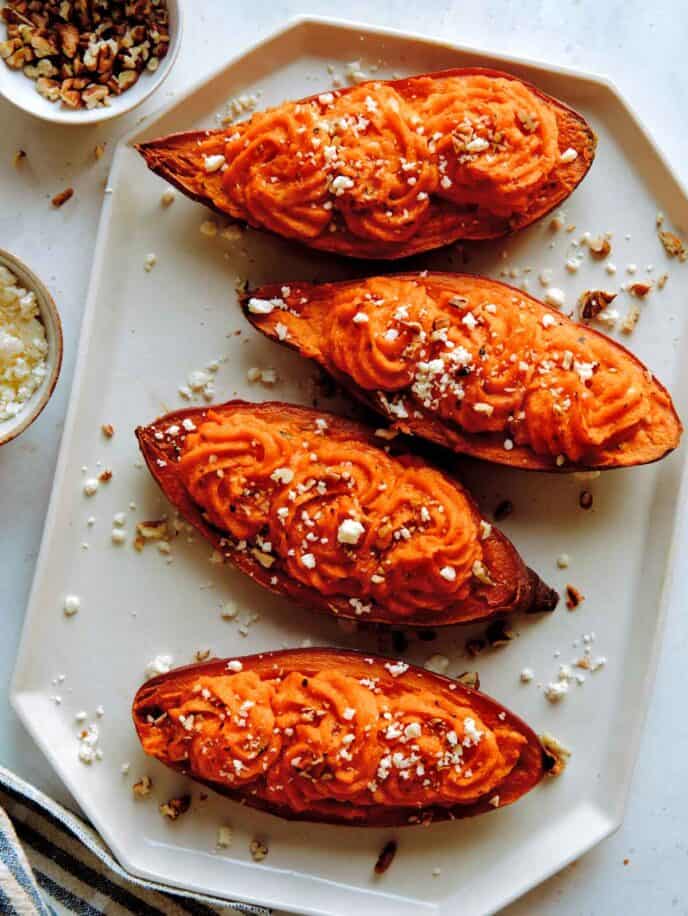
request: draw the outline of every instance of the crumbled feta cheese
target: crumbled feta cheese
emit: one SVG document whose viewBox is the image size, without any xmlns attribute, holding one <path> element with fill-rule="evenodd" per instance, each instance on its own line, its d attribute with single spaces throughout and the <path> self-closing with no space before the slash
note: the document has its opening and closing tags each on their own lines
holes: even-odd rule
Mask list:
<svg viewBox="0 0 688 916">
<path fill-rule="evenodd" d="M 232 844 L 232 837 L 233 835 L 232 828 L 226 825 L 218 827 L 216 843 L 217 847 L 222 849 L 229 848 Z"/>
<path fill-rule="evenodd" d="M 81 601 L 78 595 L 70 594 L 65 596 L 63 604 L 63 611 L 65 616 L 70 617 L 76 615 L 79 611 L 81 607 Z"/>
<path fill-rule="evenodd" d="M 212 238 L 216 236 L 218 231 L 218 227 L 216 222 L 212 220 L 207 220 L 202 222 L 199 228 L 200 233 L 205 237 Z"/>
<path fill-rule="evenodd" d="M 354 324 L 367 324 L 369 321 L 368 315 L 364 312 L 358 312 L 353 316 L 352 320 Z"/>
<path fill-rule="evenodd" d="M 284 302 L 281 298 L 263 299 L 253 297 L 248 300 L 248 311 L 253 314 L 264 315 L 268 315 L 276 308 L 284 308 Z"/>
<path fill-rule="evenodd" d="M 546 304 L 562 309 L 565 304 L 565 294 L 560 288 L 554 287 L 548 287 L 545 293 L 544 300 Z M 543 323 L 544 325 L 544 318 Z"/>
<path fill-rule="evenodd" d="M 308 569 L 314 569 L 317 562 L 314 554 L 310 553 L 306 553 L 301 556 L 301 561 L 303 565 Z"/>
<path fill-rule="evenodd" d="M 276 482 L 283 484 L 289 484 L 293 480 L 294 474 L 293 470 L 288 467 L 279 467 L 274 470 L 270 476 Z"/>
<path fill-rule="evenodd" d="M 572 162 L 576 160 L 578 156 L 577 151 L 573 148 L 569 146 L 560 156 L 560 161 L 567 164 Z"/>
<path fill-rule="evenodd" d="M 230 620 L 236 618 L 238 611 L 238 607 L 235 602 L 230 600 L 223 604 L 220 610 L 220 614 L 222 618 L 226 620 Z"/>
<path fill-rule="evenodd" d="M 336 196 L 341 196 L 345 191 L 354 187 L 354 182 L 350 177 L 343 175 L 338 175 L 331 181 L 331 188 L 334 192 Z"/>
<path fill-rule="evenodd" d="M 174 660 L 171 655 L 158 655 L 148 663 L 145 669 L 145 675 L 147 679 L 163 674 L 167 673 L 171 670 Z"/>
<path fill-rule="evenodd" d="M 598 364 L 595 362 L 587 363 L 576 360 L 574 360 L 573 365 L 574 372 L 579 376 L 580 380 L 584 383 L 592 378 L 595 370 Z"/>
<path fill-rule="evenodd" d="M 338 528 L 337 537 L 338 542 L 343 544 L 352 545 L 358 544 L 365 531 L 364 527 L 359 521 L 352 519 L 344 519 L 340 524 Z"/>
<path fill-rule="evenodd" d="M 349 721 L 353 720 L 356 714 L 355 708 L 348 707 L 343 710 L 342 715 L 345 720 Z"/>
<path fill-rule="evenodd" d="M 206 173 L 213 173 L 219 170 L 226 162 L 225 156 L 221 154 L 215 154 L 211 155 L 203 155 L 203 166 Z"/>
<path fill-rule="evenodd" d="M 492 525 L 484 520 L 480 520 L 480 540 L 485 540 L 491 536 L 492 530 Z"/>
<path fill-rule="evenodd" d="M 393 677 L 397 677 L 402 675 L 409 669 L 409 665 L 401 661 L 391 663 L 393 662 L 387 662 L 384 667 L 388 670 Z"/>
<path fill-rule="evenodd" d="M 83 484 L 83 491 L 85 495 L 89 497 L 94 495 L 97 491 L 99 486 L 99 482 L 97 478 L 87 478 Z"/>
<path fill-rule="evenodd" d="M 452 582 L 456 580 L 456 571 L 453 567 L 449 566 L 445 566 L 440 569 L 440 576 L 447 581 Z"/>
<path fill-rule="evenodd" d="M 227 670 L 234 672 L 239 672 L 243 669 L 243 665 L 241 661 L 237 660 L 229 660 L 226 666 Z"/>
<path fill-rule="evenodd" d="M 494 413 L 494 406 L 485 402 L 476 402 L 473 406 L 474 412 L 490 416 Z"/>
<path fill-rule="evenodd" d="M 546 697 L 550 702 L 555 703 L 561 700 L 568 692 L 568 685 L 567 681 L 558 681 L 552 682 L 546 685 L 544 692 Z"/>
<path fill-rule="evenodd" d="M 96 723 L 91 723 L 80 735 L 78 754 L 78 758 L 82 763 L 90 765 L 94 760 L 98 760 L 102 758 L 102 752 L 97 746 L 99 739 L 99 731 Z"/>
</svg>

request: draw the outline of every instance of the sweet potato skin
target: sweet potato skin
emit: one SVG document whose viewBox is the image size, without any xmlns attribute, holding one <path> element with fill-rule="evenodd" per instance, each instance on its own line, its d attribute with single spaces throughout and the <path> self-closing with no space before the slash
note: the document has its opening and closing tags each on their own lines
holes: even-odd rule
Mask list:
<svg viewBox="0 0 688 916">
<path fill-rule="evenodd" d="M 413 416 L 400 420 L 391 414 L 381 392 L 368 391 L 358 386 L 351 377 L 338 371 L 322 358 L 315 341 L 299 341 L 291 331 L 287 340 L 278 339 L 269 321 L 250 312 L 247 306 L 250 298 L 279 298 L 284 283 L 274 283 L 248 291 L 240 296 L 240 304 L 248 321 L 269 338 L 317 362 L 342 389 L 389 421 L 391 427 L 401 433 L 420 437 L 456 452 L 494 463 L 523 470 L 568 473 L 584 470 L 604 470 L 649 464 L 661 459 L 678 447 L 683 427 L 667 389 L 656 377 L 652 376 L 653 388 L 659 398 L 667 401 L 668 408 L 663 419 L 665 427 L 655 447 L 640 454 L 630 449 L 619 449 L 602 454 L 595 461 L 557 463 L 555 456 L 537 454 L 527 446 L 515 444 L 511 451 L 504 450 L 502 434 L 472 434 L 442 420 L 420 406 L 416 410 L 422 416 Z M 335 291 L 360 284 L 359 279 L 334 283 L 315 284 L 289 281 L 291 290 L 311 299 L 321 300 L 325 309 L 329 298 Z M 486 278 L 456 273 L 423 271 L 422 278 L 430 289 L 434 280 L 445 285 L 453 280 L 478 280 L 485 283 Z M 636 365 L 648 372 L 640 360 L 626 347 L 587 325 L 579 325 L 586 336 L 600 338 L 611 344 Z M 543 309 L 562 320 L 562 312 L 535 299 L 520 289 L 497 281 L 487 281 L 512 291 L 521 298 L 533 300 Z M 419 273 L 395 273 L 387 275 L 388 279 L 419 281 Z"/>
<path fill-rule="evenodd" d="M 327 648 L 272 651 L 239 658 L 245 671 L 254 671 L 261 675 L 299 671 L 311 677 L 324 668 L 359 677 L 380 678 L 380 685 L 407 682 L 452 698 L 463 697 L 489 727 L 508 726 L 527 739 L 517 765 L 499 787 L 499 808 L 512 804 L 537 785 L 545 773 L 545 759 L 539 739 L 530 727 L 517 716 L 490 697 L 451 679 L 411 665 L 400 678 L 393 678 L 383 665 L 394 660 L 353 651 Z M 308 811 L 297 812 L 287 807 L 278 807 L 252 795 L 210 781 L 196 780 L 230 799 L 288 820 L 303 821 L 365 827 L 388 827 L 420 825 L 475 816 L 495 810 L 486 797 L 472 804 L 449 807 L 434 805 L 422 808 L 374 806 L 362 817 L 347 816 L 346 811 L 331 810 L 319 817 Z M 133 723 L 140 740 L 149 710 L 155 709 L 161 691 L 178 688 L 182 690 L 199 676 L 218 676 L 227 674 L 227 659 L 186 666 L 148 680 L 136 693 L 132 707 Z M 161 759 L 162 763 L 195 779 L 183 766 Z"/>
<path fill-rule="evenodd" d="M 438 199 L 433 201 L 430 215 L 419 232 L 406 241 L 386 242 L 360 238 L 342 228 L 335 232 L 325 232 L 315 238 L 296 240 L 312 248 L 344 256 L 365 259 L 396 260 L 439 248 L 461 240 L 479 241 L 500 238 L 526 227 L 553 210 L 569 197 L 588 172 L 595 157 L 596 136 L 582 116 L 563 102 L 548 95 L 534 85 L 511 74 L 491 68 L 472 67 L 450 69 L 396 80 L 378 81 L 395 89 L 404 96 L 412 81 L 426 77 L 434 79 L 477 75 L 518 81 L 554 109 L 557 119 L 560 149 L 573 148 L 578 154 L 577 159 L 566 167 L 566 176 L 563 165 L 554 170 L 550 179 L 533 198 L 525 211 L 506 218 L 468 207 L 457 224 L 457 208 L 449 201 Z M 199 141 L 221 131 L 205 130 L 180 132 L 135 145 L 149 168 L 188 196 L 227 217 L 227 212 L 211 196 L 197 191 L 192 179 L 195 168 L 189 155 Z M 317 98 L 316 94 L 300 100 L 305 103 Z M 357 87 L 337 91 L 344 95 Z M 240 224 L 251 225 L 240 220 L 232 220 Z"/>
<path fill-rule="evenodd" d="M 207 522 L 199 508 L 190 498 L 175 469 L 178 454 L 174 444 L 156 439 L 155 433 L 189 418 L 198 426 L 209 410 L 224 412 L 251 410 L 263 418 L 296 418 L 300 420 L 327 417 L 328 434 L 357 439 L 380 448 L 372 432 L 361 424 L 330 414 L 278 402 L 249 403 L 237 400 L 207 408 L 187 408 L 165 415 L 150 425 L 136 430 L 139 445 L 149 470 L 167 498 L 180 512 L 226 559 L 256 582 L 274 593 L 287 597 L 309 609 L 353 620 L 361 620 L 345 597 L 327 596 L 295 580 L 276 566 L 266 570 L 249 552 L 229 550 L 223 533 Z M 378 606 L 365 616 L 365 622 L 396 626 L 431 627 L 487 620 L 500 615 L 518 612 L 536 613 L 555 609 L 560 596 L 524 564 L 513 544 L 493 525 L 490 536 L 481 542 L 487 567 L 497 584 L 493 586 L 476 586 L 469 597 L 453 615 L 441 612 L 426 613 L 421 616 L 401 618 Z M 451 483 L 469 500 L 475 520 L 481 519 L 478 508 L 460 484 L 452 478 Z"/>
</svg>

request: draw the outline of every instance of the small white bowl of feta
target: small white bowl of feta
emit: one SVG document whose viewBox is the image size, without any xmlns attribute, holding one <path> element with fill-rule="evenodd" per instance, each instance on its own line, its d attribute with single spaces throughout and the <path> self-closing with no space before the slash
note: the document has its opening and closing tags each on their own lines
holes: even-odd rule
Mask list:
<svg viewBox="0 0 688 916">
<path fill-rule="evenodd" d="M 5 444 L 18 436 L 37 418 L 47 403 L 55 387 L 61 366 L 63 347 L 61 324 L 57 308 L 47 289 L 36 275 L 14 255 L 0 248 L 0 446 Z"/>
</svg>

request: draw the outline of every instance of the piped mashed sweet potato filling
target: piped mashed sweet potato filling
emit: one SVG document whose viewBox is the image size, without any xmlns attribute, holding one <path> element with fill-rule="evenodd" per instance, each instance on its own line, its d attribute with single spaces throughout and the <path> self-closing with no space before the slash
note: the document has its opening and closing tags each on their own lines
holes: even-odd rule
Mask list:
<svg viewBox="0 0 688 916">
<path fill-rule="evenodd" d="M 206 520 L 230 538 L 238 549 L 251 550 L 268 569 L 278 559 L 289 577 L 326 595 L 346 596 L 359 615 L 371 611 L 366 603 L 373 601 L 403 618 L 423 611 L 447 609 L 466 598 L 475 582 L 474 573 L 484 571 L 478 516 L 464 493 L 444 476 L 415 458 L 395 458 L 363 441 L 328 439 L 326 419 L 302 425 L 288 419 L 266 419 L 241 409 L 227 414 L 209 410 L 202 424 L 185 436 L 176 470 L 193 502 L 202 509 Z"/>
<path fill-rule="evenodd" d="M 245 671 L 210 676 L 201 674 L 181 682 L 165 679 L 133 708 L 140 738 L 145 752 L 202 780 L 260 798 L 272 806 L 302 813 L 346 804 L 351 816 L 370 806 L 411 807 L 468 805 L 497 790 L 519 761 L 527 739 L 506 722 L 486 723 L 464 694 L 455 696 L 395 678 L 406 666 L 388 662 L 383 682 L 375 669 L 365 678 L 334 670 L 322 670 L 311 677 L 294 669 L 290 673 Z"/>
<path fill-rule="evenodd" d="M 226 130 L 174 136 L 145 143 L 139 148 L 151 167 L 185 190 L 236 219 L 323 248 L 333 248 L 330 234 L 343 235 L 341 253 L 384 257 L 444 244 L 455 237 L 480 238 L 496 236 L 538 217 L 566 197 L 587 171 L 595 149 L 591 131 L 580 116 L 519 80 L 493 71 L 467 70 L 387 82 L 370 82 L 348 90 L 326 92 L 306 100 L 284 102 Z M 408 240 L 419 239 L 415 249 Z"/>
<path fill-rule="evenodd" d="M 258 290 L 246 302 L 247 315 L 258 328 L 317 361 L 338 378 L 378 397 L 386 413 L 403 428 L 430 419 L 471 438 L 492 442 L 506 464 L 512 451 L 544 456 L 557 463 L 609 465 L 655 460 L 677 444 L 681 429 L 669 396 L 639 361 L 612 340 L 572 321 L 512 287 L 474 276 L 438 274 L 372 278 L 358 282 L 317 286 L 291 284 L 286 295 L 271 295 L 273 289 Z"/>
</svg>

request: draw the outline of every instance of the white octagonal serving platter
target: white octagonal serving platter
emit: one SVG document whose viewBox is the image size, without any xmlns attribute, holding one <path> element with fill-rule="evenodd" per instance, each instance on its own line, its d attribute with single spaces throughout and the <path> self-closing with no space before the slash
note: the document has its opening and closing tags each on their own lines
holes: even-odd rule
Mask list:
<svg viewBox="0 0 688 916">
<path fill-rule="evenodd" d="M 628 107 L 606 80 L 354 24 L 301 19 L 229 63 L 145 124 L 116 151 L 100 224 L 72 398 L 13 685 L 13 703 L 23 722 L 122 864 L 137 875 L 214 895 L 306 913 L 343 916 L 357 909 L 380 916 L 482 914 L 496 910 L 590 848 L 620 825 L 666 608 L 679 581 L 670 560 L 679 550 L 678 510 L 685 502 L 683 451 L 651 467 L 611 472 L 587 483 L 570 476 L 528 474 L 457 458 L 454 465 L 488 513 L 505 498 L 516 508 L 502 525 L 532 566 L 558 588 L 573 583 L 586 597 L 576 611 L 514 621 L 518 637 L 505 647 L 466 658 L 463 644 L 481 628 L 440 630 L 434 643 L 411 638 L 406 660 L 422 662 L 436 652 L 450 658 L 449 674 L 478 669 L 484 690 L 524 717 L 538 732 L 551 732 L 574 751 L 568 769 L 510 808 L 468 821 L 394 831 L 287 823 L 193 788 L 192 810 L 173 824 L 159 815 L 158 803 L 189 788 L 187 781 L 149 760 L 141 753 L 130 721 L 130 703 L 149 661 L 162 653 L 185 665 L 201 650 L 225 657 L 306 643 L 351 646 L 396 655 L 389 635 L 345 633 L 333 622 L 266 594 L 232 570 L 214 565 L 207 545 L 179 534 L 167 556 L 148 544 L 141 554 L 131 547 L 136 520 L 161 517 L 167 506 L 139 460 L 132 429 L 183 403 L 178 391 L 190 373 L 217 358 L 216 398 L 278 399 L 329 406 L 307 364 L 260 337 L 244 322 L 236 303 L 236 284 L 295 279 L 332 279 L 369 273 L 375 265 L 337 260 L 249 230 L 237 238 L 201 234 L 201 222 L 223 220 L 180 196 L 167 209 L 160 206 L 165 184 L 149 172 L 132 146 L 134 141 L 193 127 L 212 126 L 230 98 L 256 94 L 260 107 L 327 89 L 355 66 L 373 78 L 475 64 L 511 70 L 582 111 L 599 135 L 598 155 L 591 172 L 563 209 L 565 229 L 553 230 L 548 219 L 505 241 L 437 252 L 412 261 L 416 268 L 466 269 L 542 290 L 537 277 L 545 269 L 566 294 L 569 311 L 584 288 L 619 289 L 632 278 L 670 276 L 642 302 L 638 327 L 629 338 L 614 331 L 668 386 L 685 416 L 688 388 L 682 278 L 688 267 L 668 259 L 656 236 L 655 217 L 661 209 L 669 226 L 688 228 L 688 202 L 684 192 Z M 542 688 L 583 651 L 584 636 L 607 662 L 556 705 L 548 702 Z M 574 243 L 585 233 L 612 232 L 614 276 Z M 86 765 L 78 757 L 79 710 L 98 726 L 102 759 Z M 399 841 L 397 857 L 385 876 L 374 878 L 371 866 L 391 835 Z M 247 369 L 276 367 L 280 381 L 272 388 L 247 382 Z M 109 467 L 114 475 L 92 498 L 83 494 L 83 481 Z M 153 778 L 153 797 L 135 801 L 130 784 L 146 773 Z M 112 544 L 113 515 L 125 512 L 127 544 Z M 247 847 L 254 836 L 268 841 L 269 856 L 253 863 Z M 235 828 L 232 848 L 216 849 L 217 828 L 226 823 Z M 79 614 L 65 618 L 62 600 L 72 592 L 82 599 Z M 581 511 L 577 499 L 583 486 L 593 493 L 593 509 Z M 235 620 L 223 619 L 219 609 L 230 600 L 241 609 Z M 531 684 L 521 684 L 518 673 L 527 665 L 536 671 Z M 634 301 L 623 290 L 617 300 L 622 316 Z M 563 265 L 576 252 L 582 263 L 574 274 Z M 556 567 L 561 552 L 571 557 L 567 570 Z M 100 432 L 105 422 L 116 428 L 111 440 Z M 158 257 L 153 270 L 143 270 L 149 253 Z"/>
</svg>

